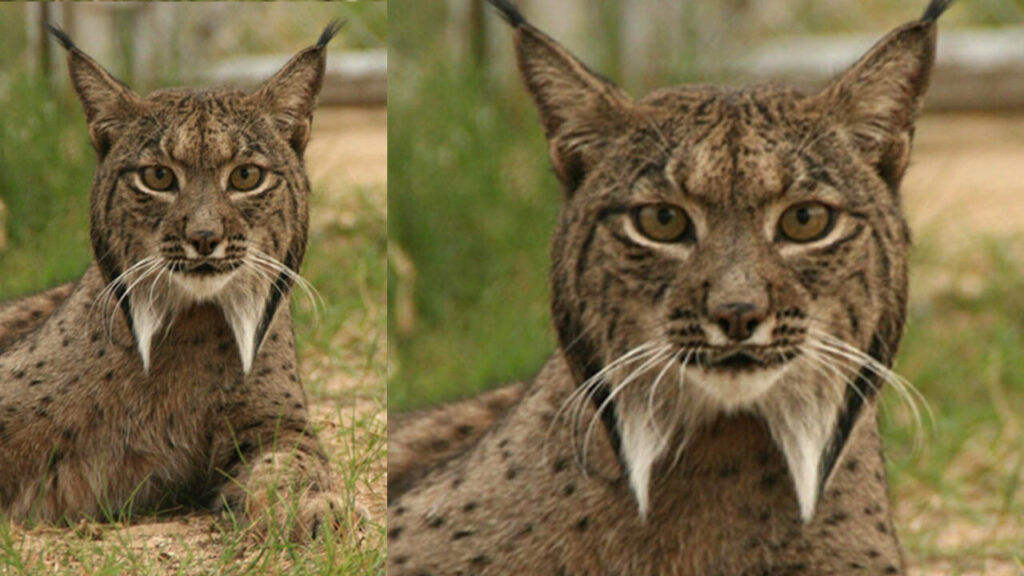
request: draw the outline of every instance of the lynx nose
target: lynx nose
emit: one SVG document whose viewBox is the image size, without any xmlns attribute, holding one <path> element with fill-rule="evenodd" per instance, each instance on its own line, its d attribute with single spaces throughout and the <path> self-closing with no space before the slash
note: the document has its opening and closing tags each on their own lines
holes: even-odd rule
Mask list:
<svg viewBox="0 0 1024 576">
<path fill-rule="evenodd" d="M 222 234 L 211 230 L 197 230 L 189 233 L 187 240 L 198 253 L 201 257 L 206 257 L 211 255 L 223 239 Z"/>
<path fill-rule="evenodd" d="M 747 302 L 729 302 L 716 307 L 711 314 L 713 320 L 730 339 L 739 342 L 743 341 L 749 338 L 760 324 L 765 319 L 767 311 L 763 308 Z"/>
</svg>

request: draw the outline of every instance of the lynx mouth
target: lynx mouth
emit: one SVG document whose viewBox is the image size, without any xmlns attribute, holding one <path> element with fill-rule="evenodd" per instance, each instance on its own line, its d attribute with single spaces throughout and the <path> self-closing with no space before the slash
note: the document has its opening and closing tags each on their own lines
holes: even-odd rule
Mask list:
<svg viewBox="0 0 1024 576">
<path fill-rule="evenodd" d="M 760 359 L 744 351 L 736 351 L 714 360 L 711 365 L 712 368 L 727 370 L 751 370 L 765 366 L 765 363 Z"/>
<path fill-rule="evenodd" d="M 187 261 L 180 261 L 174 262 L 170 265 L 171 271 L 192 277 L 209 277 L 232 272 L 240 266 L 240 262 L 216 262 L 207 260 L 194 263 Z"/>
<path fill-rule="evenodd" d="M 739 373 L 752 372 L 779 366 L 787 363 L 799 354 L 798 349 L 788 346 L 776 346 L 749 348 L 734 348 L 723 350 L 704 350 L 697 361 L 710 371 Z"/>
</svg>

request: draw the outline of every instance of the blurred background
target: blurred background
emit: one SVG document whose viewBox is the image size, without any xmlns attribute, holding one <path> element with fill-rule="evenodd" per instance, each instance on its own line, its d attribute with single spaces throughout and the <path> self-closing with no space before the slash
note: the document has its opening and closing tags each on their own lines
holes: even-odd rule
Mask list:
<svg viewBox="0 0 1024 576">
<path fill-rule="evenodd" d="M 978 0 L 955 3 L 940 22 L 938 65 L 917 131 L 913 160 L 903 186 L 906 208 L 916 239 L 912 255 L 911 314 L 896 368 L 918 387 L 934 413 L 915 450 L 915 428 L 909 410 L 889 391 L 883 404 L 883 425 L 900 534 L 914 574 L 1024 574 L 1024 9 L 1023 0 Z M 544 139 L 511 57 L 511 33 L 483 2 L 391 0 L 389 168 L 389 403 L 393 412 L 422 408 L 516 380 L 531 379 L 555 348 L 548 308 L 548 241 L 559 210 L 560 190 L 548 162 Z M 889 30 L 920 15 L 927 2 L 830 0 L 709 1 L 629 0 L 521 0 L 517 3 L 532 22 L 635 96 L 659 86 L 694 81 L 736 84 L 770 79 L 814 90 L 847 66 Z"/>
<path fill-rule="evenodd" d="M 4 3 L 0 12 L 0 301 L 77 279 L 90 263 L 88 200 L 95 160 L 81 108 L 68 82 L 64 51 L 44 30 L 45 21 L 61 24 L 78 46 L 142 95 L 160 87 L 224 84 L 251 90 L 300 50 L 314 44 L 327 23 L 340 18 L 346 25 L 328 47 L 328 72 L 305 158 L 313 189 L 310 244 L 302 272 L 318 290 L 325 304 L 318 312 L 298 301 L 293 302 L 302 376 L 310 398 L 310 408 L 341 485 L 382 525 L 385 505 L 386 362 L 387 10 L 386 2 L 293 3 Z M 213 573 L 236 561 L 236 549 L 219 537 L 210 515 L 167 519 L 156 526 L 133 525 L 101 545 L 68 537 L 64 532 L 13 532 L 0 522 L 0 566 L 17 565 L 26 573 L 113 573 Z M 367 574 L 383 569 L 383 536 L 371 530 L 367 545 L 326 550 L 322 544 L 300 552 L 288 548 L 260 552 L 262 561 L 277 565 L 283 552 L 296 573 Z M 67 563 L 51 563 L 60 550 L 68 553 Z M 50 551 L 45 566 L 36 544 Z M 251 564 L 240 573 L 261 567 Z"/>
</svg>

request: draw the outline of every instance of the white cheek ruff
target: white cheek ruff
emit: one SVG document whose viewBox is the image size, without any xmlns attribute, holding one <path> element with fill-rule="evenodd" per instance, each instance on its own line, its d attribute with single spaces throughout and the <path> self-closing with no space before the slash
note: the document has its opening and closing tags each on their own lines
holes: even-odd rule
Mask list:
<svg viewBox="0 0 1024 576">
<path fill-rule="evenodd" d="M 792 479 L 801 518 L 805 523 L 812 519 L 822 487 L 821 464 L 826 448 L 831 441 L 837 422 L 842 389 L 838 388 L 822 395 L 815 394 L 815 386 L 826 385 L 802 372 L 791 372 L 791 362 L 768 370 L 734 374 L 691 367 L 680 375 L 680 382 L 663 382 L 658 392 L 660 402 L 678 398 L 663 410 L 651 411 L 644 392 L 641 401 L 631 395 L 622 395 L 616 407 L 621 441 L 620 450 L 641 517 L 646 517 L 650 509 L 650 481 L 654 465 L 669 452 L 670 440 L 680 443 L 673 448 L 677 455 L 684 449 L 687 438 L 686 431 L 711 421 L 719 415 L 745 411 L 759 415 L 767 424 L 773 439 L 783 454 Z"/>
<path fill-rule="evenodd" d="M 152 285 L 139 285 L 129 293 L 132 327 L 144 369 L 148 374 L 152 361 L 152 349 L 154 338 L 162 329 L 167 331 L 178 313 L 196 304 L 212 303 L 220 307 L 235 339 L 244 373 L 249 374 L 258 350 L 256 339 L 271 288 L 264 282 L 241 283 L 237 281 L 231 282 L 239 275 L 235 272 L 207 277 L 192 277 L 172 273 L 170 282 L 153 281 Z"/>
<path fill-rule="evenodd" d="M 143 364 L 144 370 L 148 373 L 151 363 L 151 348 L 154 335 L 164 325 L 167 314 L 165 310 L 155 307 L 150 299 L 138 298 L 132 296 L 131 301 L 132 321 L 137 347 Z"/>
<path fill-rule="evenodd" d="M 819 490 L 822 484 L 821 473 L 821 462 L 826 446 L 830 442 L 836 423 L 837 413 L 834 408 L 822 405 L 786 405 L 781 403 L 777 406 L 766 406 L 761 410 L 777 444 L 785 456 L 799 504 L 801 519 L 806 523 L 812 519 L 820 494 Z"/>
<path fill-rule="evenodd" d="M 654 429 L 648 415 L 634 410 L 621 410 L 619 414 L 621 444 L 620 449 L 628 470 L 630 485 L 637 500 L 638 509 L 641 517 L 646 518 L 650 508 L 650 477 L 653 466 L 665 452 L 667 447 L 667 438 L 658 434 Z"/>
<path fill-rule="evenodd" d="M 258 349 L 256 340 L 258 329 L 267 305 L 270 287 L 260 283 L 253 286 L 241 286 L 220 292 L 216 300 L 220 306 L 231 329 L 234 334 L 244 374 L 248 374 L 253 366 Z M 287 301 L 283 301 L 283 305 L 287 305 Z"/>
</svg>

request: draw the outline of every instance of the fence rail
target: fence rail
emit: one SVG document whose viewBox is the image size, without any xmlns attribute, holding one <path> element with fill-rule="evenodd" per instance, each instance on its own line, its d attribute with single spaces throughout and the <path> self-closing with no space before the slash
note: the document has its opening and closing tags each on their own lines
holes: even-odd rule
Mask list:
<svg viewBox="0 0 1024 576">
<path fill-rule="evenodd" d="M 638 94 L 669 82 L 701 81 L 736 82 L 772 80 L 815 88 L 849 64 L 890 29 L 919 16 L 927 1 L 883 0 L 690 0 L 518 0 L 518 4 L 531 20 L 589 63 Z M 928 102 L 931 109 L 1024 109 L 1024 0 L 976 0 L 956 3 L 943 18 L 936 75 Z M 486 46 L 486 57 L 474 55 L 475 59 L 496 63 L 491 69 L 500 79 L 512 81 L 508 38 L 502 23 L 494 17 L 479 18 L 475 9 L 483 0 L 447 0 L 449 46 L 456 52 L 467 53 L 482 43 Z"/>
<path fill-rule="evenodd" d="M 345 20 L 344 28 L 332 45 L 328 73 L 321 102 L 329 104 L 383 104 L 386 100 L 386 2 L 339 3 L 300 3 L 301 9 L 290 3 L 169 3 L 119 2 L 115 3 L 30 3 L 25 10 L 28 50 L 33 61 L 60 82 L 65 75 L 54 73 L 61 59 L 52 57 L 53 46 L 42 23 L 54 22 L 64 27 L 79 45 L 127 83 L 144 90 L 167 84 L 186 84 L 213 81 L 250 86 L 267 77 L 295 51 L 313 43 L 324 26 L 334 19 Z"/>
</svg>

